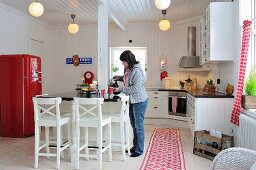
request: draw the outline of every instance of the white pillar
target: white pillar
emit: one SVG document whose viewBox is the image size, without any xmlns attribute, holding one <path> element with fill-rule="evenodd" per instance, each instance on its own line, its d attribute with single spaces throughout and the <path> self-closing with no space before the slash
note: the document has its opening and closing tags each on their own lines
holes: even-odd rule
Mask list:
<svg viewBox="0 0 256 170">
<path fill-rule="evenodd" d="M 101 0 L 98 6 L 98 69 L 98 77 L 99 89 L 107 89 L 108 77 L 108 73 L 109 67 L 108 68 L 109 62 L 108 45 L 108 9 L 107 0 Z"/>
</svg>

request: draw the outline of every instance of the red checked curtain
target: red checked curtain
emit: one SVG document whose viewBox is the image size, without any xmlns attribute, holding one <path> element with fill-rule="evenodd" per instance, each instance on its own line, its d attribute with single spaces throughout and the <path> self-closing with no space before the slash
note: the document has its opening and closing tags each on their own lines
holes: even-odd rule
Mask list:
<svg viewBox="0 0 256 170">
<path fill-rule="evenodd" d="M 240 59 L 240 64 L 238 77 L 238 81 L 236 94 L 231 116 L 231 122 L 236 125 L 239 126 L 239 118 L 241 106 L 241 100 L 243 91 L 245 75 L 246 71 L 246 67 L 247 61 L 248 51 L 250 39 L 251 27 L 252 22 L 247 20 L 246 19 L 243 23 L 243 30 L 242 41 L 242 45 Z"/>
</svg>

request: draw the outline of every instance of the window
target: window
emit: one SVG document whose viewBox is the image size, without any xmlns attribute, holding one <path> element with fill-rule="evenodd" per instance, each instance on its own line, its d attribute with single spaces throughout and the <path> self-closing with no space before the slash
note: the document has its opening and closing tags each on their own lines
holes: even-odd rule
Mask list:
<svg viewBox="0 0 256 170">
<path fill-rule="evenodd" d="M 256 58 L 255 56 L 256 52 L 255 54 L 256 46 L 256 19 L 254 19 L 252 23 L 252 30 L 251 37 L 250 48 L 248 58 L 248 63 L 247 67 L 248 72 L 247 72 L 249 75 L 250 70 L 254 68 L 256 65 Z M 256 17 L 256 5 L 255 0 L 251 0 L 251 11 L 250 18 L 248 19 L 252 19 Z"/>
<path fill-rule="evenodd" d="M 241 27 L 242 29 L 242 24 L 243 20 L 249 20 L 255 19 L 253 21 L 252 24 L 252 29 L 250 42 L 247 61 L 246 77 L 248 77 L 249 74 L 252 69 L 255 69 L 256 63 L 256 59 L 255 55 L 256 55 L 255 51 L 256 49 L 256 19 L 253 18 L 255 18 L 256 16 L 256 5 L 255 0 L 248 0 L 244 1 L 241 1 L 240 12 L 241 23 Z"/>
<path fill-rule="evenodd" d="M 252 35 L 252 51 L 251 56 L 253 56 L 252 63 L 253 67 L 256 67 L 256 51 L 255 53 L 256 49 L 256 17 L 255 19 L 256 15 L 256 4 L 255 0 L 251 0 L 253 1 L 251 2 L 255 4 L 252 4 L 253 6 L 252 14 L 254 19 L 252 27 L 253 28 Z"/>
<path fill-rule="evenodd" d="M 120 58 L 121 53 L 126 50 L 130 50 L 135 56 L 137 61 L 139 61 L 145 76 L 145 80 L 147 80 L 147 48 L 145 47 L 113 47 L 111 48 L 110 49 L 110 78 L 111 78 L 115 75 L 123 75 L 124 73 L 124 68 L 122 64 L 122 63 L 119 58 Z M 116 72 L 112 71 L 115 70 L 112 68 L 118 68 Z"/>
</svg>

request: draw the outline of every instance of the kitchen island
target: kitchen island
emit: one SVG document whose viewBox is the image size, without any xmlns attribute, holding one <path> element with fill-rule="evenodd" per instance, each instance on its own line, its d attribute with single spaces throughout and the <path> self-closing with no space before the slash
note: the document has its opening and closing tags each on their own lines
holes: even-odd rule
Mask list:
<svg viewBox="0 0 256 170">
<path fill-rule="evenodd" d="M 56 97 L 60 97 L 62 98 L 62 102 L 60 106 L 61 114 L 65 114 L 69 113 L 72 119 L 72 137 L 73 145 L 76 140 L 75 138 L 74 140 L 75 134 L 75 130 L 74 125 L 76 122 L 76 118 L 74 112 L 73 114 L 72 105 L 73 101 L 72 103 L 74 97 L 80 97 L 85 98 L 87 95 L 80 94 L 75 91 L 70 92 L 56 94 L 52 94 L 41 96 L 45 98 Z M 121 113 L 122 106 L 121 97 L 124 94 L 118 94 L 120 95 L 116 95 L 111 99 L 104 99 L 104 102 L 102 106 L 102 115 L 109 113 Z M 119 123 L 113 123 L 112 121 L 112 131 L 111 133 L 112 141 L 119 141 L 120 131 Z M 96 133 L 97 135 L 95 128 L 89 128 L 89 141 L 91 144 L 91 146 L 94 146 L 94 141 L 96 141 Z M 129 140 L 131 144 L 132 134 L 132 128 L 130 124 L 129 119 L 127 119 L 128 121 L 126 122 L 128 127 L 130 136 L 129 137 L 128 142 Z M 67 132 L 63 131 L 63 137 L 67 139 Z M 119 147 L 117 148 L 113 148 L 113 151 L 118 151 L 122 148 Z M 84 134 L 85 133 L 81 132 L 81 139 L 84 139 Z M 93 93 L 91 97 L 97 97 L 97 95 Z"/>
</svg>

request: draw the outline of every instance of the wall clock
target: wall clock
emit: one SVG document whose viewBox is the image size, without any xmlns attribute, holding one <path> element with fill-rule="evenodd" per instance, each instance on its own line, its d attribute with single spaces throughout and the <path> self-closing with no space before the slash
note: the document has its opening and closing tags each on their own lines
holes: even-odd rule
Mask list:
<svg viewBox="0 0 256 170">
<path fill-rule="evenodd" d="M 86 84 L 92 84 L 94 78 L 94 74 L 91 72 L 90 71 L 86 71 L 84 74 L 85 85 Z"/>
</svg>

